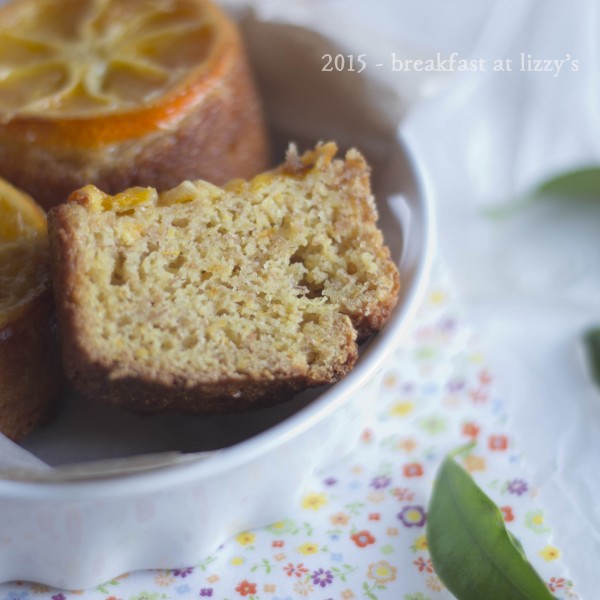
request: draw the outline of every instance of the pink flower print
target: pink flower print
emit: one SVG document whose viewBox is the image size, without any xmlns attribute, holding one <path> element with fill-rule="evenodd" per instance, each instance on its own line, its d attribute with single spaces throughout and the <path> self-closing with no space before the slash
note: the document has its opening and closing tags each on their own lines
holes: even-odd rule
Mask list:
<svg viewBox="0 0 600 600">
<path fill-rule="evenodd" d="M 350 515 L 347 514 L 342 512 L 338 512 L 333 515 L 330 516 L 330 522 L 334 525 L 347 525 L 350 520 Z"/>
<path fill-rule="evenodd" d="M 417 567 L 419 572 L 433 573 L 433 568 L 432 564 L 431 559 L 424 559 L 423 557 L 419 557 L 419 558 L 412 562 Z"/>
<path fill-rule="evenodd" d="M 408 488 L 393 488 L 392 493 L 397 500 L 403 502 L 411 502 L 414 498 L 414 493 Z"/>
<path fill-rule="evenodd" d="M 480 372 L 479 377 L 479 381 L 481 385 L 489 385 L 492 381 L 493 379 L 491 375 L 488 371 L 487 369 L 484 369 Z"/>
<path fill-rule="evenodd" d="M 505 522 L 510 522 L 514 521 L 515 516 L 514 518 L 513 509 L 509 506 L 504 506 L 500 508 Z"/>
<path fill-rule="evenodd" d="M 367 443 L 371 442 L 374 436 L 373 432 L 371 429 L 367 428 L 362 432 L 361 437 L 361 441 Z"/>
<path fill-rule="evenodd" d="M 563 589 L 566 587 L 567 581 L 563 578 L 558 578 L 552 577 L 548 583 L 547 582 L 547 586 L 551 592 L 554 592 L 560 590 L 558 589 Z"/>
<path fill-rule="evenodd" d="M 363 548 L 370 544 L 374 544 L 376 540 L 369 531 L 363 530 L 352 535 L 351 538 L 358 547 Z"/>
<path fill-rule="evenodd" d="M 287 575 L 290 577 L 294 575 L 297 577 L 300 577 L 309 571 L 303 564 L 304 563 L 299 563 L 295 565 L 291 562 L 283 568 Z"/>
<path fill-rule="evenodd" d="M 246 580 L 242 580 L 235 589 L 241 596 L 247 596 L 252 594 L 256 594 L 256 583 L 251 583 Z"/>
<path fill-rule="evenodd" d="M 503 451 L 507 449 L 508 445 L 508 439 L 506 435 L 490 435 L 488 441 L 488 446 L 490 450 L 495 451 Z"/>
<path fill-rule="evenodd" d="M 403 465 L 403 473 L 405 477 L 410 478 L 415 477 L 419 477 L 423 475 L 423 466 L 419 463 L 411 463 Z"/>
<path fill-rule="evenodd" d="M 417 442 L 412 438 L 405 438 L 398 442 L 396 447 L 400 450 L 402 450 L 408 454 L 412 452 L 417 446 Z"/>
<path fill-rule="evenodd" d="M 463 423 L 462 432 L 463 435 L 470 438 L 474 440 L 478 437 L 480 430 L 479 426 L 472 422 L 468 422 L 464 424 Z"/>
<path fill-rule="evenodd" d="M 477 388 L 478 389 L 473 389 L 469 391 L 469 395 L 474 404 L 482 404 L 486 402 L 488 398 L 488 393 L 485 389 Z"/>
</svg>

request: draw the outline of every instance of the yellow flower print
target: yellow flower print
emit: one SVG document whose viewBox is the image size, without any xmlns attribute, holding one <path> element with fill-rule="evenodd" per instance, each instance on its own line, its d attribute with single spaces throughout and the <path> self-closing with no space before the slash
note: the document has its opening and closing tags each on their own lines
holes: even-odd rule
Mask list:
<svg viewBox="0 0 600 600">
<path fill-rule="evenodd" d="M 318 544 L 317 544 L 310 542 L 306 542 L 299 547 L 297 548 L 298 552 L 299 552 L 304 555 L 309 555 L 314 554 L 318 552 L 319 548 Z"/>
<path fill-rule="evenodd" d="M 414 552 L 422 551 L 426 551 L 428 548 L 426 535 L 422 535 L 418 537 L 417 537 L 414 542 L 411 548 Z"/>
<path fill-rule="evenodd" d="M 244 564 L 246 560 L 244 557 L 239 556 L 235 556 L 230 559 L 230 564 L 234 566 L 240 566 Z"/>
<path fill-rule="evenodd" d="M 219 581 L 220 580 L 220 576 L 216 574 L 213 574 L 208 577 L 207 578 L 207 582 L 210 583 L 215 583 Z"/>
<path fill-rule="evenodd" d="M 295 533 L 297 528 L 295 522 L 289 519 L 285 519 L 271 524 L 265 528 L 271 533 L 277 535 L 285 534 L 290 533 Z"/>
<path fill-rule="evenodd" d="M 403 417 L 411 413 L 414 409 L 414 402 L 407 400 L 402 400 L 392 404 L 389 411 L 391 416 L 396 416 Z"/>
<path fill-rule="evenodd" d="M 377 562 L 369 565 L 368 570 L 367 577 L 376 580 L 378 584 L 385 584 L 396 580 L 397 569 L 384 560 L 381 560 Z"/>
<path fill-rule="evenodd" d="M 355 595 L 350 589 L 345 589 L 341 594 L 342 600 L 351 600 L 357 597 Z"/>
<path fill-rule="evenodd" d="M 446 295 L 443 291 L 439 290 L 435 290 L 431 292 L 429 299 L 432 304 L 437 305 L 443 304 L 446 300 Z"/>
<path fill-rule="evenodd" d="M 472 353 L 469 357 L 470 361 L 476 364 L 480 364 L 484 362 L 484 357 L 482 353 L 476 352 L 477 353 Z"/>
<path fill-rule="evenodd" d="M 319 510 L 323 506 L 327 504 L 327 498 L 325 494 L 321 493 L 308 493 L 302 500 L 302 508 L 306 510 Z"/>
<path fill-rule="evenodd" d="M 243 532 L 238 535 L 237 535 L 235 539 L 240 545 L 245 546 L 249 545 L 253 543 L 254 543 L 256 537 L 254 533 L 248 532 Z"/>
<path fill-rule="evenodd" d="M 553 546 L 547 545 L 538 553 L 544 560 L 549 562 L 558 559 L 560 556 L 560 550 Z"/>
<path fill-rule="evenodd" d="M 538 509 L 539 510 L 529 511 L 525 516 L 525 526 L 532 531 L 537 534 L 541 534 L 548 533 L 550 530 L 545 524 L 543 511 Z"/>
<path fill-rule="evenodd" d="M 270 593 L 274 593 L 276 590 L 276 585 L 272 584 L 264 584 L 263 588 L 264 592 Z"/>
</svg>

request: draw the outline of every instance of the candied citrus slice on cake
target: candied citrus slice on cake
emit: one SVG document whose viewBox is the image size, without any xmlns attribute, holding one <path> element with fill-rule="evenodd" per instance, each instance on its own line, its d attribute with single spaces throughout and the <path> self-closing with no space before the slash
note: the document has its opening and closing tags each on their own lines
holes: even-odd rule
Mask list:
<svg viewBox="0 0 600 600">
<path fill-rule="evenodd" d="M 5 181 L 0 179 L 0 243 L 10 242 L 25 237 L 37 236 L 46 232 L 46 217 L 44 212 L 30 197 L 16 189 Z"/>
<path fill-rule="evenodd" d="M 267 144 L 260 108 L 236 26 L 221 10 L 206 0 L 16 0 L 0 10 L 0 173 L 27 190 L 46 206 L 64 201 L 71 190 L 86 183 L 96 183 L 115 191 L 125 185 L 171 186 L 183 179 L 201 177 L 221 183 L 235 176 L 250 176 L 266 166 Z M 17 158 L 10 158 L 10 139 L 17 140 Z"/>
<path fill-rule="evenodd" d="M 46 265 L 46 218 L 44 212 L 32 199 L 4 181 L 0 179 L 0 327 L 4 326 L 18 316 L 27 303 L 48 287 L 48 275 Z"/>
<path fill-rule="evenodd" d="M 0 432 L 16 440 L 30 431 L 47 415 L 57 394 L 62 376 L 57 352 L 54 319 L 48 268 L 47 233 L 45 212 L 29 197 L 0 178 L 0 428 Z"/>
</svg>

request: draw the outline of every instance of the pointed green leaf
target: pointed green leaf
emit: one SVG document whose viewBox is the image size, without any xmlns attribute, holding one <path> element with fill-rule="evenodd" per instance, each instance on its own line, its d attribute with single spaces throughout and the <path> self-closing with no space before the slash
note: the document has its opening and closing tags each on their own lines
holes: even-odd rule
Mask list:
<svg viewBox="0 0 600 600">
<path fill-rule="evenodd" d="M 492 206 L 485 210 L 486 215 L 492 217 L 506 217 L 542 198 L 575 199 L 583 199 L 600 200 L 600 167 L 586 167 L 580 169 L 564 172 L 541 183 L 531 190 L 513 201 Z"/>
<path fill-rule="evenodd" d="M 533 191 L 533 195 L 542 196 L 569 197 L 587 198 L 600 199 L 600 167 L 588 167 L 565 172 L 544 182 Z"/>
<path fill-rule="evenodd" d="M 596 328 L 586 332 L 584 339 L 589 366 L 593 377 L 598 386 L 600 386 L 600 328 Z"/>
<path fill-rule="evenodd" d="M 501 512 L 476 484 L 469 474 L 450 456 L 443 463 L 437 475 L 429 507 L 427 527 L 427 539 L 434 568 L 437 574 L 449 590 L 460 600 L 553 600 L 546 585 L 536 572 L 505 527 Z"/>
</svg>

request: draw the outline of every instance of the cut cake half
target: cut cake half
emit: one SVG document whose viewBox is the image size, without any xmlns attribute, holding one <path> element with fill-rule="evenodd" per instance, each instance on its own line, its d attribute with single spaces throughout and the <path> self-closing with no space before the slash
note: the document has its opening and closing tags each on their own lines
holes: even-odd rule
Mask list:
<svg viewBox="0 0 600 600">
<path fill-rule="evenodd" d="M 357 150 L 349 150 L 344 159 L 335 159 L 336 145 L 330 142 L 300 156 L 292 145 L 282 166 L 248 181 L 233 180 L 221 189 L 203 181 L 187 182 L 160 194 L 151 188 L 134 188 L 112 197 L 89 185 L 73 193 L 68 202 L 50 211 L 49 226 L 55 290 L 66 372 L 73 386 L 83 393 L 126 408 L 151 412 L 170 409 L 200 413 L 232 412 L 276 402 L 308 387 L 334 382 L 349 372 L 357 358 L 357 342 L 384 326 L 397 300 L 400 277 L 376 224 L 377 215 L 371 191 L 368 165 Z"/>
</svg>

